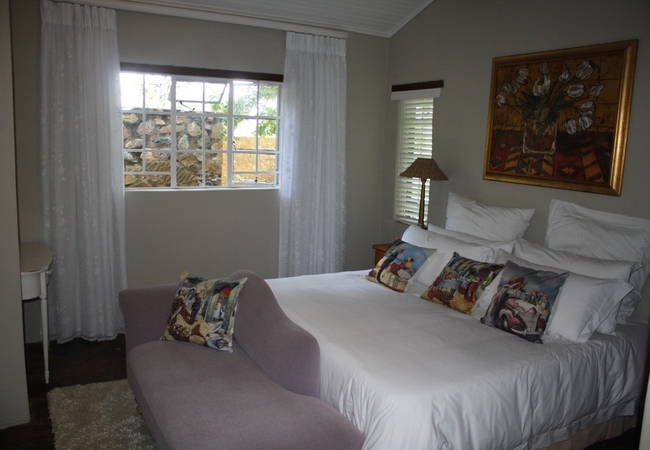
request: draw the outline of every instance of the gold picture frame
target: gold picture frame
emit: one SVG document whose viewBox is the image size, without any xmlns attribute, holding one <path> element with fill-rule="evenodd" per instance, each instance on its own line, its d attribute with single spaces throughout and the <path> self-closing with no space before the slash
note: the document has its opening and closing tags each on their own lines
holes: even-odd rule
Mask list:
<svg viewBox="0 0 650 450">
<path fill-rule="evenodd" d="M 620 42 L 495 58 L 493 60 L 483 179 L 614 195 L 621 194 L 638 39 Z"/>
</svg>

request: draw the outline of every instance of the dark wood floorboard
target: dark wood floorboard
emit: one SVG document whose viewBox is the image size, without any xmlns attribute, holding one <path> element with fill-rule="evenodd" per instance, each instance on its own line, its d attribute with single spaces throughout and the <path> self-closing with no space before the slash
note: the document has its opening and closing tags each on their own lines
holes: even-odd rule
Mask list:
<svg viewBox="0 0 650 450">
<path fill-rule="evenodd" d="M 0 430 L 0 449 L 43 450 L 54 449 L 54 439 L 47 406 L 47 393 L 51 388 L 123 379 L 126 378 L 125 349 L 124 335 L 120 335 L 113 341 L 92 342 L 76 339 L 65 344 L 52 343 L 50 347 L 50 383 L 45 385 L 42 344 L 27 344 L 25 351 L 31 422 L 27 424 Z M 626 432 L 620 437 L 592 445 L 588 450 L 639 450 L 640 429 L 636 428 Z"/>
<path fill-rule="evenodd" d="M 44 375 L 43 348 L 41 343 L 27 344 L 25 350 L 26 367 L 31 419 L 30 423 L 0 430 L 0 449 L 12 449 L 43 450 L 54 449 L 54 439 L 47 404 L 47 392 L 52 388 L 74 385 L 116 380 L 126 378 L 125 349 L 124 335 L 119 335 L 116 339 L 111 341 L 91 342 L 80 339 L 76 339 L 64 344 L 51 343 L 49 355 L 50 371 L 50 382 L 46 385 Z"/>
</svg>

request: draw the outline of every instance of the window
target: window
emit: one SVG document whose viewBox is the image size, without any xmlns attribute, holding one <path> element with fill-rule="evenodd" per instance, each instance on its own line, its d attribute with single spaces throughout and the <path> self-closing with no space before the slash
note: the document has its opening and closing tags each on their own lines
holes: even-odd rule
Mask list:
<svg viewBox="0 0 650 450">
<path fill-rule="evenodd" d="M 278 146 L 280 82 L 131 71 L 125 71 L 123 66 L 121 78 L 123 121 L 124 182 L 126 188 L 194 188 L 269 187 L 278 185 Z"/>
<path fill-rule="evenodd" d="M 407 224 L 417 224 L 419 212 L 421 189 L 421 179 L 402 177 L 398 175 L 404 171 L 419 157 L 432 158 L 433 115 L 434 103 L 434 97 L 439 97 L 441 84 L 436 83 L 436 88 L 422 89 L 423 84 L 413 85 L 401 85 L 407 89 L 403 91 L 396 91 L 397 86 L 393 87 L 392 99 L 399 101 L 396 174 L 394 210 L 394 219 L 399 222 Z M 425 218 L 428 213 L 428 201 L 429 183 L 427 179 L 425 190 Z M 412 86 L 418 89 L 408 89 Z"/>
</svg>

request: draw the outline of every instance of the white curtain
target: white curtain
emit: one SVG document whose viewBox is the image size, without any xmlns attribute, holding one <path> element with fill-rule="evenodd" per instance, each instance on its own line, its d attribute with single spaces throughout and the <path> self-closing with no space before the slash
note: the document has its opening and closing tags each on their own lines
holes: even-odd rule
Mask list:
<svg viewBox="0 0 650 450">
<path fill-rule="evenodd" d="M 280 221 L 280 247 L 279 272 L 280 277 L 343 271 L 345 255 L 345 176 L 346 76 L 346 40 L 288 32 L 284 76 L 282 91 L 282 125 L 280 153 L 280 192 L 281 198 Z"/>
<path fill-rule="evenodd" d="M 122 133 L 119 76 L 120 69 L 117 44 L 115 10 L 41 0 L 42 27 L 41 42 L 41 137 L 43 212 L 43 238 L 54 254 L 53 273 L 49 289 L 49 309 L 51 337 L 62 343 L 79 336 L 91 340 L 113 339 L 124 327 L 118 304 L 118 292 L 126 285 L 124 205 L 121 140 Z"/>
</svg>

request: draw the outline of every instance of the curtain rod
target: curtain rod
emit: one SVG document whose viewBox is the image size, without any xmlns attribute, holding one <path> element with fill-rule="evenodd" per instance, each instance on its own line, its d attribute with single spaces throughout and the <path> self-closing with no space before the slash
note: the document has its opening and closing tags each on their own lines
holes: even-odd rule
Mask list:
<svg viewBox="0 0 650 450">
<path fill-rule="evenodd" d="M 348 37 L 348 33 L 344 31 L 297 24 L 286 22 L 235 15 L 184 7 L 157 5 L 136 1 L 114 0 L 52 0 L 56 2 L 61 2 L 81 4 L 120 10 L 154 14 L 226 23 L 302 33 L 345 39 Z"/>
</svg>

